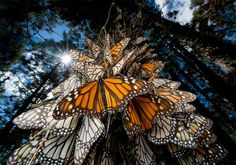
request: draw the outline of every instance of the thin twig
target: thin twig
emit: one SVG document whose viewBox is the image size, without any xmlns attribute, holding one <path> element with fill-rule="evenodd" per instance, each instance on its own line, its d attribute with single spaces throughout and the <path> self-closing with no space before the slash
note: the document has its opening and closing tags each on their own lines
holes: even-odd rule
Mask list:
<svg viewBox="0 0 236 165">
<path fill-rule="evenodd" d="M 100 41 L 100 37 L 103 30 L 106 35 L 106 29 L 105 29 L 107 24 L 108 24 L 110 17 L 111 10 L 112 8 L 115 4 L 115 2 L 112 2 L 112 3 L 109 9 L 108 16 L 105 23 L 102 27 L 99 33 L 98 37 L 98 41 Z"/>
</svg>

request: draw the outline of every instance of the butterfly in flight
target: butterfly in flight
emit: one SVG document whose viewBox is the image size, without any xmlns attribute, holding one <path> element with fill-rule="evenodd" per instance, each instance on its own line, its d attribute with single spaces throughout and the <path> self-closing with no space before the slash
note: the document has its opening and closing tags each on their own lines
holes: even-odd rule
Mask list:
<svg viewBox="0 0 236 165">
<path fill-rule="evenodd" d="M 107 111 L 114 111 L 118 110 L 122 108 L 126 105 L 129 100 L 138 95 L 144 94 L 148 92 L 150 88 L 149 88 L 148 84 L 144 81 L 132 78 L 122 77 L 109 77 L 111 78 L 102 79 L 88 83 L 76 89 L 71 92 L 59 102 L 54 110 L 53 115 L 54 119 L 62 119 L 78 114 L 95 115 L 99 115 Z"/>
</svg>

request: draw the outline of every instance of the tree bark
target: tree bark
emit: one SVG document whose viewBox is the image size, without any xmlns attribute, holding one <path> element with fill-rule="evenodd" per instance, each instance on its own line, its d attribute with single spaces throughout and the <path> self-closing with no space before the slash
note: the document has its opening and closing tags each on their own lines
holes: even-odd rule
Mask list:
<svg viewBox="0 0 236 165">
<path fill-rule="evenodd" d="M 162 29 L 169 35 L 173 35 L 181 40 L 186 41 L 192 41 L 193 43 L 201 45 L 202 48 L 210 46 L 211 47 L 216 47 L 223 52 L 225 53 L 220 55 L 222 56 L 220 57 L 225 57 L 226 54 L 230 56 L 228 57 L 235 60 L 236 58 L 235 54 L 236 52 L 236 46 L 230 43 L 223 41 L 219 39 L 214 36 L 207 35 L 203 33 L 201 33 L 192 29 L 187 26 L 183 26 L 178 23 L 174 22 L 173 22 L 162 17 L 158 14 L 156 14 L 152 12 L 150 12 L 150 9 L 144 9 L 143 11 L 143 15 L 147 18 L 146 21 L 148 22 L 152 21 L 153 27 L 157 27 Z"/>
<path fill-rule="evenodd" d="M 213 71 L 206 66 L 206 64 L 199 60 L 198 59 L 195 55 L 187 51 L 184 47 L 180 45 L 178 40 L 171 39 L 169 44 L 172 49 L 175 50 L 176 48 L 180 51 L 183 56 L 184 60 L 189 61 L 190 64 L 196 65 L 199 69 L 200 74 L 202 74 L 208 81 L 209 79 L 209 84 L 214 87 L 215 90 L 217 91 L 229 100 L 236 106 L 235 104 L 236 96 L 235 94 L 236 92 L 234 88 L 230 83 L 226 81 L 229 78 L 223 79 L 220 77 Z"/>
</svg>

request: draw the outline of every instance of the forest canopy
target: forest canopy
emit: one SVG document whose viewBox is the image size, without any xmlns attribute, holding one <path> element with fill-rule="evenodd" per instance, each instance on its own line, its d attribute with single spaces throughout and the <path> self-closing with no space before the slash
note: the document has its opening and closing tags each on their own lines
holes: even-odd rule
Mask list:
<svg viewBox="0 0 236 165">
<path fill-rule="evenodd" d="M 164 0 L 85 0 L 81 1 L 71 0 L 1 0 L 0 5 L 0 97 L 0 162 L 4 163 L 11 153 L 22 144 L 28 141 L 31 131 L 18 128 L 14 122 L 15 118 L 21 114 L 45 104 L 50 101 L 50 91 L 69 78 L 74 68 L 61 62 L 62 56 L 72 50 L 87 54 L 92 53 L 85 41 L 90 38 L 99 48 L 106 48 L 106 36 L 110 33 L 110 45 L 114 46 L 127 37 L 129 41 L 124 47 L 124 54 L 128 54 L 133 51 L 140 55 L 139 62 L 156 61 L 161 61 L 163 66 L 157 63 L 158 77 L 173 80 L 181 83 L 180 89 L 195 94 L 197 99 L 191 103 L 196 108 L 196 112 L 213 121 L 212 130 L 217 137 L 217 142 L 227 150 L 228 154 L 221 162 L 225 164 L 232 164 L 236 162 L 234 157 L 236 137 L 235 113 L 236 95 L 236 45 L 236 3 L 232 0 L 221 1 L 217 0 L 176 0 L 172 1 Z M 166 149 L 155 149 L 154 153 L 161 153 L 157 158 L 159 163 L 163 162 L 167 164 L 174 163 L 176 158 L 169 159 L 170 155 L 161 156 Z M 128 74 L 130 65 L 126 64 L 120 75 Z M 83 74 L 77 78 L 79 83 L 83 84 Z M 102 67 L 107 64 L 96 59 Z"/>
</svg>

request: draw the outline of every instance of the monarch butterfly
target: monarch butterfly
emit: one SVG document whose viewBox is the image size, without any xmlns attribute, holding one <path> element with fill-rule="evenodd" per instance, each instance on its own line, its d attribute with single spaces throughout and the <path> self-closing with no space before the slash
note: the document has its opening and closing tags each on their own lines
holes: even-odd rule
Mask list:
<svg viewBox="0 0 236 165">
<path fill-rule="evenodd" d="M 85 70 L 88 63 L 84 62 L 79 61 L 75 62 L 72 64 L 72 66 L 73 72 L 77 74 L 79 73 L 81 75 L 86 76 L 86 74 Z"/>
<path fill-rule="evenodd" d="M 177 122 L 176 124 L 176 128 L 174 134 L 174 136 L 171 140 L 170 138 L 170 142 L 189 148 L 195 148 L 197 144 L 196 143 L 196 138 L 192 132 L 187 129 L 186 129 L 185 125 L 181 122 Z"/>
<path fill-rule="evenodd" d="M 147 63 L 141 64 L 141 66 L 140 70 L 143 72 L 144 76 L 148 76 L 149 75 L 157 69 L 158 69 L 158 63 L 157 62 L 153 63 L 155 62 L 151 62 Z M 159 64 L 163 65 L 161 61 L 160 60 Z"/>
<path fill-rule="evenodd" d="M 148 139 L 156 144 L 166 144 L 168 143 L 174 138 L 176 126 L 176 121 L 175 119 L 170 117 L 171 116 L 161 116 L 155 120 L 155 123 L 151 131 L 148 135 Z"/>
<path fill-rule="evenodd" d="M 132 54 L 134 52 L 131 52 L 125 56 L 118 61 L 117 62 L 116 64 L 112 65 L 109 68 L 108 66 L 106 62 L 106 61 L 102 60 L 100 64 L 96 64 L 96 62 L 84 61 L 80 61 L 82 60 L 75 62 L 75 63 L 73 67 L 78 73 L 86 77 L 87 80 L 90 81 L 98 80 L 99 78 L 103 78 L 106 69 L 110 70 L 113 72 L 112 75 L 116 75 L 120 73 L 120 72 L 124 66 L 126 62 Z"/>
<path fill-rule="evenodd" d="M 159 87 L 154 89 L 154 93 L 159 97 L 164 98 L 162 99 L 167 99 L 174 103 L 177 106 L 175 107 L 182 105 L 180 104 L 185 104 L 185 103 L 194 101 L 196 99 L 196 95 L 193 94 L 189 92 L 178 90 L 172 90 L 168 88 L 159 88 Z M 176 109 L 177 111 L 177 108 Z"/>
<path fill-rule="evenodd" d="M 183 147 L 179 146 L 175 144 L 168 144 L 168 149 L 173 157 L 177 157 L 178 160 L 181 165 L 185 165 L 200 164 L 207 163 L 204 158 L 203 155 L 202 155 L 197 152 L 194 152 L 199 149 L 187 149 Z"/>
<path fill-rule="evenodd" d="M 191 130 L 188 130 L 183 122 L 177 120 L 176 118 L 172 117 L 162 117 L 159 122 L 158 119 L 156 123 L 154 126 L 151 133 L 148 134 L 148 139 L 154 143 L 159 144 L 165 143 L 164 144 L 169 142 L 183 146 L 188 148 L 192 148 L 196 147 L 196 138 L 194 134 Z M 166 126 L 166 129 L 162 127 Z M 163 124 L 165 125 L 161 125 L 162 124 Z"/>
<path fill-rule="evenodd" d="M 69 53 L 73 60 L 73 63 L 76 64 L 78 62 L 88 62 L 95 63 L 96 62 L 95 59 L 92 58 L 84 54 L 83 54 L 76 50 L 70 50 Z"/>
<path fill-rule="evenodd" d="M 170 88 L 172 90 L 177 90 L 179 88 L 180 84 L 180 82 L 173 81 L 168 79 L 162 78 L 156 78 L 155 80 L 154 78 L 153 85 L 154 83 L 155 87 L 168 88 Z"/>
<path fill-rule="evenodd" d="M 139 80 L 133 78 L 121 77 L 110 77 L 112 78 L 100 79 L 99 81 L 95 81 L 88 83 L 83 86 L 78 88 L 73 91 L 67 96 L 62 99 L 57 105 L 53 113 L 53 117 L 56 119 L 61 119 L 77 114 L 98 115 L 105 112 L 105 109 L 113 111 L 123 108 L 127 102 L 129 100 L 138 95 L 147 93 L 150 89 L 145 81 Z"/>
<path fill-rule="evenodd" d="M 73 69 L 76 71 L 75 74 L 79 74 L 79 75 L 84 77 L 86 80 L 87 81 L 92 81 L 100 79 L 98 78 L 103 78 L 103 76 L 105 72 L 105 70 L 103 66 L 95 64 L 96 63 L 82 62 L 77 62 Z"/>
<path fill-rule="evenodd" d="M 154 76 L 158 76 L 157 75 L 164 66 L 164 64 L 160 61 L 156 61 L 154 62 L 150 62 L 142 64 L 141 63 L 140 71 L 143 78 L 148 78 L 152 77 L 152 79 L 157 78 Z"/>
<path fill-rule="evenodd" d="M 124 48 L 126 47 L 130 40 L 130 38 L 126 38 L 122 40 L 116 44 L 110 50 L 110 35 L 108 34 L 107 33 L 105 37 L 105 41 L 104 45 L 105 49 L 104 53 L 105 55 L 105 59 L 107 59 L 110 63 L 111 64 L 116 64 L 122 57 L 121 55 Z M 92 54 L 94 55 L 94 59 L 98 59 L 100 54 L 101 54 L 101 48 L 91 40 L 87 38 L 85 41 L 86 46 L 91 50 L 88 54 Z"/>
<path fill-rule="evenodd" d="M 206 146 L 216 141 L 216 135 L 211 131 L 207 130 L 206 129 L 198 139 L 198 145 L 201 146 Z"/>
<path fill-rule="evenodd" d="M 24 129 L 40 129 L 48 127 L 49 123 L 50 123 L 53 121 L 52 114 L 53 111 L 52 111 L 55 107 L 56 106 L 49 103 L 43 106 L 41 106 L 37 108 L 35 108 L 23 113 L 14 119 L 13 121 L 19 128 Z M 51 119 L 50 117 L 51 115 Z"/>
<path fill-rule="evenodd" d="M 196 114 L 191 114 L 189 117 L 189 122 L 187 124 L 187 129 L 192 131 L 194 133 L 195 137 L 199 137 L 205 130 L 210 130 L 213 124 L 213 122 L 209 119 L 203 116 Z"/>
<path fill-rule="evenodd" d="M 212 121 L 204 117 L 197 114 L 192 114 L 188 115 L 179 115 L 175 116 L 176 122 L 177 120 L 176 127 L 176 131 L 175 138 L 170 140 L 172 141 L 171 142 L 185 147 L 192 148 L 196 147 L 196 143 L 198 142 L 198 138 L 203 134 L 203 132 L 210 129 L 212 125 Z"/>
<path fill-rule="evenodd" d="M 177 157 L 180 164 L 184 165 L 201 164 L 215 164 L 218 160 L 222 159 L 226 156 L 227 152 L 226 150 L 219 145 L 215 143 L 214 143 L 207 146 L 199 146 L 195 149 L 190 150 L 185 154 L 179 157 Z"/>
<path fill-rule="evenodd" d="M 71 134 L 77 127 L 78 122 L 80 117 L 79 115 L 76 115 L 72 116 L 62 120 L 56 120 L 55 125 L 54 123 L 51 129 L 50 132 L 51 133 L 58 136 Z"/>
<path fill-rule="evenodd" d="M 88 63 L 85 68 L 85 70 L 84 70 L 87 76 L 89 81 L 99 80 L 97 79 L 102 78 L 103 78 L 104 74 L 105 74 L 105 70 L 108 69 L 108 70 L 111 68 L 106 68 L 109 66 L 106 66 L 106 62 L 104 60 L 100 65 Z M 112 75 L 116 75 L 120 73 L 124 66 L 126 62 L 130 57 L 133 53 L 134 52 L 131 52 L 129 53 L 120 59 L 120 61 L 119 61 L 115 64 L 111 66 L 112 74 Z"/>
<path fill-rule="evenodd" d="M 112 47 L 111 51 L 111 55 L 113 63 L 115 63 L 121 59 L 122 57 L 122 53 L 124 49 L 128 44 L 130 40 L 130 38 L 126 38 L 124 39 L 119 42 L 113 47 Z"/>
<path fill-rule="evenodd" d="M 23 145 L 19 148 L 15 150 L 11 156 L 9 158 L 7 162 L 8 165 L 16 165 L 20 164 L 21 165 L 28 165 L 30 162 L 37 149 L 38 141 L 38 139 L 35 139 L 28 143 Z M 32 160 L 32 163 L 35 164 L 39 163 L 39 159 L 35 158 L 37 159 Z"/>
<path fill-rule="evenodd" d="M 100 47 L 91 40 L 88 38 L 86 38 L 85 41 L 86 46 L 89 48 L 94 56 L 95 59 L 97 59 L 99 55 L 101 52 L 101 51 Z"/>
<path fill-rule="evenodd" d="M 168 151 L 170 152 L 173 157 L 180 157 L 186 154 L 187 154 L 187 148 L 180 146 L 176 144 L 172 144 L 174 143 L 170 144 L 167 144 Z"/>
<path fill-rule="evenodd" d="M 125 111 L 124 116 L 124 124 L 128 134 L 132 135 L 139 130 L 144 131 L 144 132 L 151 129 L 155 119 L 169 113 L 174 110 L 174 106 L 173 103 L 168 100 L 159 98 L 153 98 L 153 96 L 137 96 L 128 102 L 127 111 Z"/>
<path fill-rule="evenodd" d="M 79 119 L 79 115 L 72 116 L 67 118 L 63 120 L 57 120 L 53 119 L 52 114 L 55 107 L 55 103 L 53 106 L 50 102 L 49 104 L 33 109 L 23 113 L 16 118 L 15 117 L 14 122 L 19 128 L 24 129 L 42 129 L 52 126 L 50 132 L 53 134 L 60 136 L 60 135 L 64 135 L 72 133 L 76 127 Z"/>
<path fill-rule="evenodd" d="M 75 157 L 75 163 L 78 164 L 82 164 L 94 142 L 101 136 L 104 130 L 104 126 L 103 124 L 98 118 L 94 117 L 90 118 L 91 117 L 86 117 L 84 116 L 83 118 L 82 125 L 78 132 L 78 134 L 76 138 L 76 145 L 74 157 Z"/>
<path fill-rule="evenodd" d="M 84 71 L 85 71 L 86 75 L 87 76 L 89 81 L 100 80 L 98 79 L 103 78 L 105 71 L 104 67 L 100 66 L 101 65 L 91 64 L 87 64 Z"/>
<path fill-rule="evenodd" d="M 194 135 L 194 137 L 198 138 L 198 137 L 202 135 L 202 134 L 205 130 L 209 130 L 212 126 L 213 122 L 209 119 L 202 116 L 198 114 L 192 114 L 188 115 L 181 114 L 177 115 L 175 117 L 178 121 L 182 121 L 184 123 L 185 127 L 188 131 L 189 132 Z"/>
<path fill-rule="evenodd" d="M 120 73 L 120 72 L 123 68 L 128 59 L 129 59 L 134 52 L 135 51 L 132 51 L 130 52 L 126 55 L 119 60 L 121 61 L 119 61 L 113 66 L 112 67 L 113 75 L 116 75 Z"/>
<path fill-rule="evenodd" d="M 77 131 L 75 131 L 71 134 L 63 136 L 59 136 L 50 134 L 49 137 L 48 136 L 46 140 L 41 140 L 38 155 L 39 155 L 40 163 L 45 164 L 69 164 L 69 163 L 71 160 L 71 155 L 73 155 L 73 153 L 75 145 L 75 138 Z"/>
<path fill-rule="evenodd" d="M 150 148 L 146 140 L 142 135 L 137 135 L 135 139 L 134 154 L 136 161 L 137 161 L 136 164 L 147 165 L 155 165 L 156 163 L 156 158 L 154 154 Z"/>
<path fill-rule="evenodd" d="M 52 95 L 55 97 L 60 95 L 60 97 L 62 97 L 68 94 L 74 89 L 80 86 L 81 86 L 80 79 L 77 75 L 73 74 L 69 77 L 69 78 L 65 80 L 61 83 L 55 88 L 51 91 Z"/>
<path fill-rule="evenodd" d="M 93 63 L 85 61 L 86 62 L 79 62 L 81 61 L 77 62 L 76 63 L 73 67 L 74 70 L 78 73 L 83 76 L 88 80 L 86 81 L 90 81 L 99 80 L 97 79 L 102 78 L 105 72 L 105 68 L 103 66 Z"/>
<path fill-rule="evenodd" d="M 205 161 L 209 163 L 218 161 L 218 160 L 222 159 L 227 155 L 228 151 L 218 144 L 214 143 L 207 146 L 199 146 L 196 150 L 195 148 L 194 152 L 199 154 L 203 156 Z"/>
<path fill-rule="evenodd" d="M 186 103 L 182 103 L 184 104 L 180 104 L 180 105 L 176 107 L 176 112 L 179 113 L 191 113 L 195 111 L 196 109 L 193 105 Z"/>
<path fill-rule="evenodd" d="M 90 68 L 95 66 L 92 65 L 96 65 L 97 68 L 98 66 L 96 64 L 96 60 L 87 56 L 82 54 L 75 50 L 70 50 L 70 54 L 74 60 L 72 62 L 72 68 L 74 73 L 75 71 L 74 75 L 76 72 L 86 77 L 87 75 L 88 77 L 87 73 L 89 69 Z M 88 66 L 89 64 L 89 68 Z"/>
</svg>

